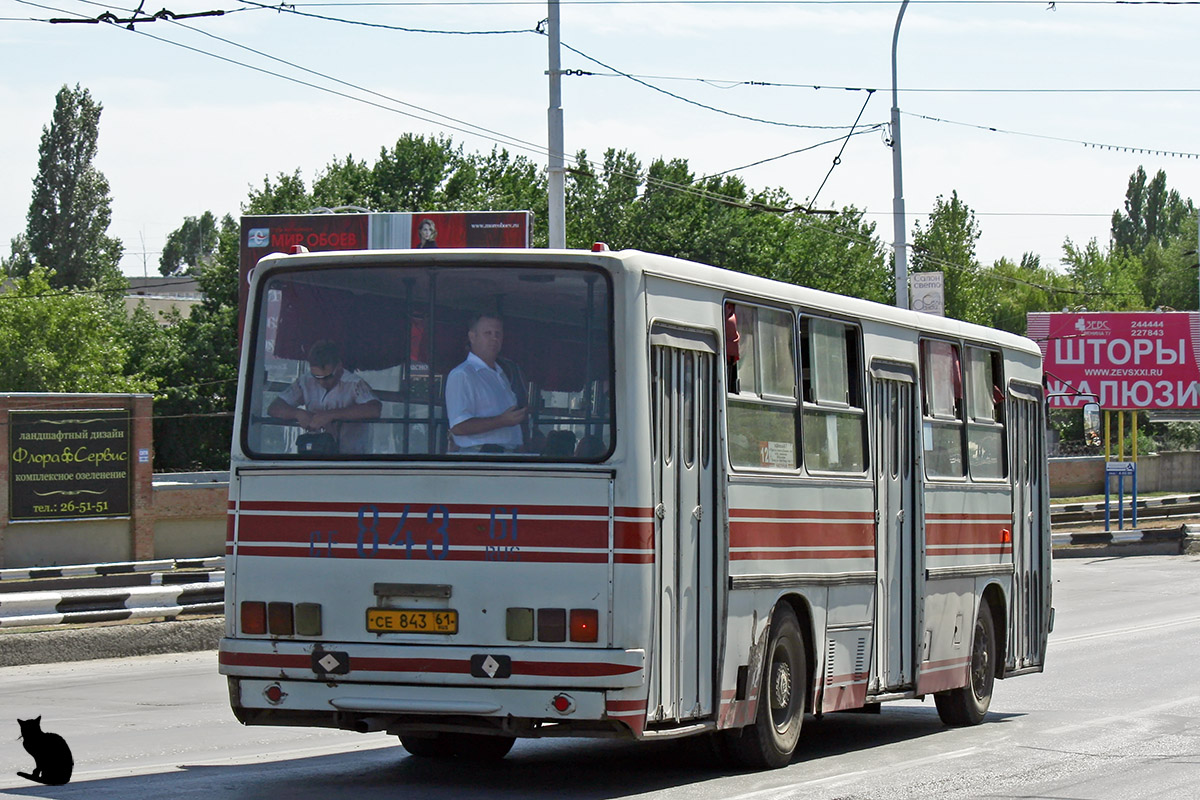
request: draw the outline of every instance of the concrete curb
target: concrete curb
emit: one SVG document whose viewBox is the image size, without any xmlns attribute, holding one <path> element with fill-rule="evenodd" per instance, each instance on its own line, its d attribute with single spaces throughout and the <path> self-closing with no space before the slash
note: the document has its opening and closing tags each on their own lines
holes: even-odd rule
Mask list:
<svg viewBox="0 0 1200 800">
<path fill-rule="evenodd" d="M 1153 508 L 1176 505 L 1183 505 L 1200 503 L 1200 494 L 1192 494 L 1190 495 L 1175 495 L 1155 498 L 1139 499 L 1136 505 L 1138 509 Z M 1099 502 L 1070 504 L 1050 504 L 1051 514 L 1062 513 L 1104 512 L 1104 501 Z M 1126 509 L 1131 508 L 1132 504 L 1127 497 L 1125 504 Z M 1111 505 L 1112 509 L 1117 506 L 1117 499 L 1113 498 Z"/>
<path fill-rule="evenodd" d="M 148 561 L 24 568 L 0 569 L 0 582 L 13 581 L 25 581 L 51 578 L 89 576 L 105 576 L 131 574 L 147 572 L 187 570 L 221 570 L 224 566 L 224 555 L 206 558 L 186 559 L 168 559 Z"/>
<path fill-rule="evenodd" d="M 49 631 L 7 631 L 0 635 L 0 667 L 77 661 L 211 650 L 216 650 L 225 629 L 223 616 L 192 620 L 101 626 Z"/>
<path fill-rule="evenodd" d="M 115 589 L 82 589 L 55 591 L 16 592 L 0 595 L 0 628 L 25 627 L 39 625 L 106 622 L 151 617 L 174 617 L 190 609 L 195 613 L 210 613 L 221 610 L 224 600 L 223 572 L 219 580 L 164 586 L 131 587 Z"/>
</svg>

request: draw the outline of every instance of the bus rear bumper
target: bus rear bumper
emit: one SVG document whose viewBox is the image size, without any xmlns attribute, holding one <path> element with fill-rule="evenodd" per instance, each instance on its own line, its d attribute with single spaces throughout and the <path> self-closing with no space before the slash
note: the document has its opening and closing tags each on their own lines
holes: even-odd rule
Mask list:
<svg viewBox="0 0 1200 800">
<path fill-rule="evenodd" d="M 414 685 L 489 689 L 546 687 L 602 690 L 635 688 L 645 684 L 645 652 L 641 650 L 530 647 L 522 648 L 288 641 L 226 638 L 220 643 L 219 662 L 220 673 L 232 677 L 274 679 L 344 684 Z"/>
<path fill-rule="evenodd" d="M 230 700 L 235 715 L 243 724 L 324 727 L 364 732 L 385 731 L 392 734 L 438 732 L 470 732 L 523 737 L 570 736 L 631 736 L 631 731 L 625 723 L 608 715 L 605 691 L 567 691 L 555 689 L 478 688 L 336 683 L 233 677 L 229 679 Z"/>
</svg>

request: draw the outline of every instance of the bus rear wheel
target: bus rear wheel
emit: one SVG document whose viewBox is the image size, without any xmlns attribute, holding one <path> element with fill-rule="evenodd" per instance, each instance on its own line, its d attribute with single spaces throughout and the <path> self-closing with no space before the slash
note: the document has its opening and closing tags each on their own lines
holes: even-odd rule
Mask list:
<svg viewBox="0 0 1200 800">
<path fill-rule="evenodd" d="M 945 724 L 953 726 L 975 725 L 982 722 L 990 706 L 997 666 L 996 661 L 997 647 L 994 621 L 987 601 L 981 603 L 973 633 L 971 658 L 967 686 L 934 694 L 935 702 L 940 717 Z"/>
<path fill-rule="evenodd" d="M 460 759 L 475 761 L 489 761 L 502 759 L 509 753 L 515 743 L 515 737 L 463 733 L 452 734 L 456 741 L 456 753 Z"/>
<path fill-rule="evenodd" d="M 503 759 L 515 744 L 515 737 L 460 733 L 444 733 L 400 735 L 400 743 L 410 754 L 418 757 L 441 758 L 457 757 L 469 761 L 489 761 Z"/>
<path fill-rule="evenodd" d="M 440 733 L 430 734 L 406 734 L 399 737 L 402 747 L 413 756 L 429 758 L 448 758 L 453 756 L 455 752 L 454 743 L 448 734 Z"/>
<path fill-rule="evenodd" d="M 804 716 L 808 665 L 804 640 L 795 612 L 783 603 L 776 612 L 772 625 L 759 692 L 758 707 L 754 723 L 740 730 L 725 732 L 725 747 L 735 762 L 742 766 L 755 769 L 780 768 L 790 763 L 797 744 Z"/>
</svg>

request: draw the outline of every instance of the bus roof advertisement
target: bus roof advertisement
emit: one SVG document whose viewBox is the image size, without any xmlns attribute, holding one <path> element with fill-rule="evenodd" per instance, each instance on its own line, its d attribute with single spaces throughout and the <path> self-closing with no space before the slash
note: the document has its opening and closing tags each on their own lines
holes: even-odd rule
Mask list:
<svg viewBox="0 0 1200 800">
<path fill-rule="evenodd" d="M 1031 313 L 1027 315 L 1027 335 L 1038 343 L 1043 353 L 1045 378 L 1052 408 L 1075 408 L 1092 401 L 1109 410 L 1200 410 L 1200 312 L 1065 312 L 1061 313 Z"/>
<path fill-rule="evenodd" d="M 269 254 L 290 252 L 293 247 L 302 246 L 311 252 L 349 250 L 449 248 L 523 248 L 529 246 L 532 227 L 532 213 L 527 211 L 426 213 L 391 212 L 387 213 L 339 213 L 242 216 L 239 255 L 239 342 L 243 328 L 250 276 L 258 261 Z"/>
</svg>

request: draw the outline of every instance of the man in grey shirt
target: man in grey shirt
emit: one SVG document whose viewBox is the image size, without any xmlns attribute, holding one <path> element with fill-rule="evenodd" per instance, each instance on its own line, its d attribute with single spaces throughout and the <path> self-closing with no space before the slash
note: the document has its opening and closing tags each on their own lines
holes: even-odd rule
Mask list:
<svg viewBox="0 0 1200 800">
<path fill-rule="evenodd" d="M 334 438 L 339 453 L 361 454 L 367 452 L 369 429 L 356 421 L 380 418 L 382 405 L 364 379 L 344 369 L 338 345 L 325 339 L 313 344 L 308 353 L 309 372 L 301 376 L 271 403 L 267 412 L 270 417 L 294 421 L 307 432 L 326 432 Z"/>
</svg>

